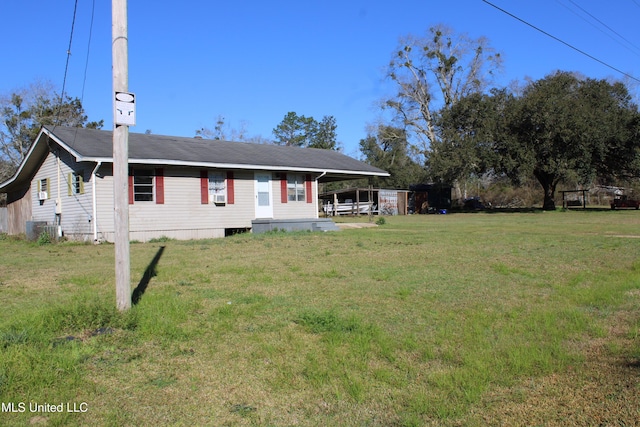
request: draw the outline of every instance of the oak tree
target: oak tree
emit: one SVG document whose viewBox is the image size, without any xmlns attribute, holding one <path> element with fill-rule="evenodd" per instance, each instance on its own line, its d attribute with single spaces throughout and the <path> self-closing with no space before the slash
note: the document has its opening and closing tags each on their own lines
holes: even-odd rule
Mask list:
<svg viewBox="0 0 640 427">
<path fill-rule="evenodd" d="M 430 155 L 427 159 L 427 168 L 432 178 L 437 181 L 451 183 L 464 180 L 470 177 L 479 177 L 491 171 L 495 162 L 494 143 L 501 132 L 503 120 L 505 116 L 504 108 L 511 95 L 505 90 L 492 89 L 489 94 L 485 93 L 474 93 L 462 98 L 450 108 L 442 110 L 438 117 L 439 139 L 432 143 L 433 147 Z"/>
<path fill-rule="evenodd" d="M 640 115 L 626 87 L 621 83 L 580 77 L 569 72 L 556 72 L 542 79 L 531 82 L 516 94 L 505 90 L 493 90 L 488 94 L 473 94 L 464 98 L 441 115 L 439 124 L 443 142 L 429 160 L 432 171 L 447 180 L 469 174 L 491 173 L 497 176 L 508 176 L 515 185 L 521 185 L 534 177 L 543 189 L 543 209 L 554 210 L 556 186 L 563 180 L 576 179 L 585 185 L 597 178 L 604 182 L 640 176 Z"/>
<path fill-rule="evenodd" d="M 588 78 L 582 79 L 569 72 L 557 72 L 527 85 L 521 96 L 510 98 L 504 108 L 504 133 L 496 140 L 495 149 L 498 167 L 515 181 L 533 175 L 541 185 L 544 193 L 543 210 L 555 210 L 555 193 L 558 183 L 571 175 L 580 177 L 582 182 L 586 184 L 592 181 L 594 177 L 609 179 L 620 177 L 638 176 L 640 160 L 640 141 L 638 137 L 638 110 L 624 84 Z"/>
</svg>

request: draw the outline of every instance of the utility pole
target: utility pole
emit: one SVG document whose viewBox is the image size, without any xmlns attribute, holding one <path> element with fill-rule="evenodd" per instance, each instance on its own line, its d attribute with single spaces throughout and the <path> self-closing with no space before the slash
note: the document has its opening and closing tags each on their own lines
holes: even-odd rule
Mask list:
<svg viewBox="0 0 640 427">
<path fill-rule="evenodd" d="M 128 142 L 129 130 L 128 125 L 118 124 L 116 105 L 116 93 L 128 93 L 128 35 L 127 12 L 127 0 L 112 0 L 112 58 L 114 118 L 113 139 L 113 168 L 114 190 L 114 210 L 116 303 L 119 311 L 128 310 L 131 306 L 130 259 L 129 234 L 128 165 Z"/>
</svg>

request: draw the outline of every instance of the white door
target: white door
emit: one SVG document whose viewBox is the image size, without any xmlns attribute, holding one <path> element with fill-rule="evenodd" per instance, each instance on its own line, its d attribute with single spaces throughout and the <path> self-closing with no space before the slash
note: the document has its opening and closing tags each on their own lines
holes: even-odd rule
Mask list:
<svg viewBox="0 0 640 427">
<path fill-rule="evenodd" d="M 272 193 L 271 189 L 272 185 L 271 180 L 271 173 L 257 172 L 255 174 L 255 214 L 256 218 L 273 218 L 273 212 Z"/>
</svg>

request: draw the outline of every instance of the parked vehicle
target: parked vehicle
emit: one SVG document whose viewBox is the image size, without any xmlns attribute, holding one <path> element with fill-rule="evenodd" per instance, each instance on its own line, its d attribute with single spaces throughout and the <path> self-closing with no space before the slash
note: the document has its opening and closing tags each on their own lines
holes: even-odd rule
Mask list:
<svg viewBox="0 0 640 427">
<path fill-rule="evenodd" d="M 485 205 L 481 201 L 479 197 L 471 197 L 473 198 L 468 198 L 464 200 L 463 209 L 468 210 L 483 210 L 485 209 Z"/>
<path fill-rule="evenodd" d="M 626 195 L 622 195 L 612 200 L 611 205 L 611 209 L 626 208 L 632 208 L 636 209 L 636 210 L 640 208 L 640 200 L 631 199 Z"/>
</svg>

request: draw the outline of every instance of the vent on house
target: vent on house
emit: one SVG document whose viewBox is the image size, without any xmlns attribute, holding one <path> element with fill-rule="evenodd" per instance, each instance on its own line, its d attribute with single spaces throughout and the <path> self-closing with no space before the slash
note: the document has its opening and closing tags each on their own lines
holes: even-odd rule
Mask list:
<svg viewBox="0 0 640 427">
<path fill-rule="evenodd" d="M 40 201 L 47 200 L 48 198 L 48 193 L 45 191 L 40 191 L 42 192 L 38 192 L 38 198 Z"/>
</svg>

